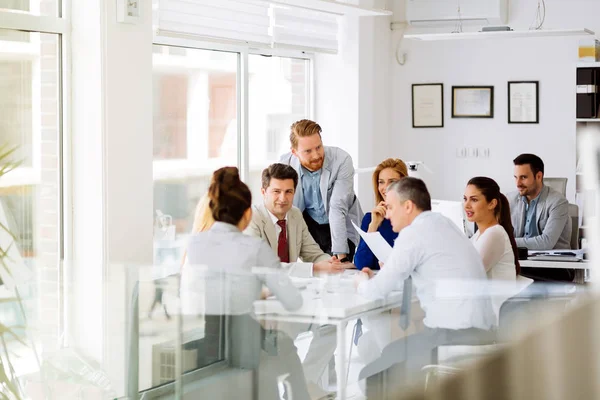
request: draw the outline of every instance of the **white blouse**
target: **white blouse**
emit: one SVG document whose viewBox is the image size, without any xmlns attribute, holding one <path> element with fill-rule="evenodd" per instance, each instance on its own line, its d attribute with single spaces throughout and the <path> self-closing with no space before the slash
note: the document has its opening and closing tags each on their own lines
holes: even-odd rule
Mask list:
<svg viewBox="0 0 600 400">
<path fill-rule="evenodd" d="M 479 231 L 472 236 L 471 241 L 479 253 L 482 259 L 488 278 L 493 281 L 515 281 L 517 277 L 515 267 L 514 255 L 508 234 L 502 226 L 498 224 L 486 229 L 483 234 Z M 514 294 L 514 289 L 507 292 L 505 286 L 499 286 L 499 291 L 494 290 L 494 295 L 492 295 L 492 303 L 495 314 L 498 318 L 500 308 L 503 302 Z"/>
</svg>

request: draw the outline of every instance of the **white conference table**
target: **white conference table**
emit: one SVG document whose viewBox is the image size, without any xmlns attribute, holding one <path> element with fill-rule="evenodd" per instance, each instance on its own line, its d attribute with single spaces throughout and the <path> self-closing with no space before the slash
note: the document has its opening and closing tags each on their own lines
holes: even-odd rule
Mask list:
<svg viewBox="0 0 600 400">
<path fill-rule="evenodd" d="M 254 303 L 255 316 L 260 320 L 299 323 L 314 323 L 322 325 L 332 325 L 336 326 L 337 344 L 337 350 L 335 355 L 337 384 L 337 399 L 342 400 L 346 398 L 346 378 L 347 364 L 351 361 L 345 359 L 346 353 L 346 338 L 345 334 L 348 322 L 367 316 L 381 313 L 402 306 L 402 291 L 393 292 L 384 299 L 372 300 L 367 299 L 355 293 L 353 282 L 355 271 L 346 271 L 337 283 L 326 278 L 310 278 L 305 280 L 308 287 L 302 289 L 303 305 L 300 309 L 292 312 L 284 309 L 280 302 L 275 299 L 259 300 Z M 332 283 L 331 287 L 327 286 Z"/>
<path fill-rule="evenodd" d="M 583 260 L 579 262 L 558 261 L 538 260 L 530 259 L 519 261 L 521 267 L 540 268 L 572 269 L 576 270 L 575 271 L 575 275 L 574 282 L 581 284 L 585 283 L 585 270 L 590 269 L 591 263 L 587 260 Z"/>
</svg>

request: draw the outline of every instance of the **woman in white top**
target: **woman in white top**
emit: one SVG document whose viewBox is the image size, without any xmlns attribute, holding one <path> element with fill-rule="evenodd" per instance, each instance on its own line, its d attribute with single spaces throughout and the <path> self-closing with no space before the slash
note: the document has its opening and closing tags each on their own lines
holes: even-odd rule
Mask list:
<svg viewBox="0 0 600 400">
<path fill-rule="evenodd" d="M 510 208 L 507 198 L 501 193 L 498 185 L 493 179 L 486 177 L 475 177 L 468 182 L 464 195 L 464 207 L 468 221 L 477 223 L 478 230 L 471 239 L 482 259 L 488 278 L 494 281 L 502 281 L 515 282 L 520 271 L 516 242 L 515 242 L 511 220 Z M 500 293 L 492 295 L 492 303 L 497 319 L 499 316 L 499 310 L 503 302 L 514 294 L 511 285 L 505 287 L 497 285 Z"/>
<path fill-rule="evenodd" d="M 227 321 L 228 361 L 231 366 L 246 369 L 256 369 L 258 373 L 258 398 L 279 399 L 277 379 L 281 375 L 287 373 L 294 399 L 309 399 L 300 361 L 292 340 L 278 332 L 264 331 L 254 318 L 253 303 L 260 298 L 263 284 L 273 293 L 286 309 L 295 310 L 302 306 L 302 297 L 285 272 L 281 270 L 279 260 L 266 241 L 243 234 L 252 219 L 251 191 L 240 179 L 237 167 L 224 167 L 214 172 L 208 192 L 208 205 L 214 222 L 209 229 L 191 236 L 187 249 L 188 263 L 182 267 L 181 284 L 182 309 L 186 315 L 195 315 L 193 306 L 204 300 L 205 306 L 205 332 L 218 332 L 224 317 Z M 221 336 L 212 334 L 204 337 L 204 348 L 219 346 Z"/>
</svg>

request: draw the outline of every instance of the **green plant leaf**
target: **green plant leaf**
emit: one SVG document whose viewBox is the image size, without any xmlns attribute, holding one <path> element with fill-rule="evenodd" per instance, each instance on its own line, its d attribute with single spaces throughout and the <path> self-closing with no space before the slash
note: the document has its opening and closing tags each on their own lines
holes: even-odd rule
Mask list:
<svg viewBox="0 0 600 400">
<path fill-rule="evenodd" d="M 14 240 L 18 239 L 16 237 L 5 225 L 0 222 L 0 229 L 4 230 L 8 235 L 10 235 L 13 240 Z"/>
<path fill-rule="evenodd" d="M 17 167 L 22 164 L 22 161 L 10 161 L 6 160 L 19 148 L 17 146 L 11 147 L 7 144 L 3 144 L 5 145 L 0 146 L 0 177 L 1 177 Z"/>
<path fill-rule="evenodd" d="M 0 323 L 0 336 L 4 337 L 5 335 L 9 335 L 16 339 L 18 342 L 27 347 L 27 344 L 10 328 Z M 15 326 L 12 328 L 24 328 L 21 326 Z"/>
<path fill-rule="evenodd" d="M 10 359 L 6 338 L 11 337 L 24 346 L 28 347 L 25 341 L 12 329 L 24 329 L 19 326 L 8 327 L 0 322 L 0 334 L 1 348 L 5 354 L 0 354 L 0 400 L 20 400 L 22 392 L 19 383 L 16 379 L 16 374 Z M 9 160 L 17 150 L 19 146 L 12 146 L 4 144 L 0 146 L 0 178 L 8 173 L 22 164 L 22 161 L 15 161 Z M 3 269 L 11 276 L 13 275 L 6 262 L 9 258 L 8 253 L 17 240 L 16 236 L 6 226 L 0 222 L 0 230 L 6 232 L 14 240 L 5 248 L 0 247 L 0 268 Z M 23 310 L 22 302 L 17 290 L 16 297 L 0 298 L 0 304 L 17 302 Z M 4 283 L 0 278 L 0 285 Z"/>
<path fill-rule="evenodd" d="M 9 377 L 5 369 L 7 366 L 3 363 L 0 357 L 0 388 L 1 388 L 0 392 L 4 399 L 12 400 L 13 399 L 20 399 L 19 392 L 13 382 Z"/>
</svg>

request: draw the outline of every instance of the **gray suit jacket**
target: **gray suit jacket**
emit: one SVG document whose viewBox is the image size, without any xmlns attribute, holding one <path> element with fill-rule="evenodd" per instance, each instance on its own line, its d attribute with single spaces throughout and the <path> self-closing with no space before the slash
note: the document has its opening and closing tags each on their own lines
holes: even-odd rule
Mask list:
<svg viewBox="0 0 600 400">
<path fill-rule="evenodd" d="M 363 217 L 363 213 L 354 191 L 354 169 L 351 156 L 341 148 L 324 146 L 325 153 L 320 182 L 321 194 L 329 220 L 332 240 L 332 252 L 347 254 L 349 250 L 347 240 L 348 238 L 357 245 L 360 237 L 352 225 L 352 220 L 356 225 L 360 226 Z M 292 166 L 300 174 L 300 160 L 290 152 L 285 154 L 281 157 L 280 162 Z M 294 206 L 298 207 L 302 213 L 305 209 L 304 196 L 301 182 L 299 182 L 294 199 Z"/>
<path fill-rule="evenodd" d="M 330 256 L 322 251 L 319 246 L 312 237 L 304 220 L 302 214 L 298 208 L 292 207 L 287 216 L 287 224 L 288 246 L 290 261 L 294 261 L 300 258 L 305 263 L 311 263 L 306 265 L 293 263 L 283 265 L 288 268 L 290 276 L 305 277 L 310 277 L 312 274 L 312 263 L 329 260 Z M 275 228 L 268 211 L 263 204 L 253 206 L 253 214 L 251 223 L 245 231 L 246 234 L 264 239 L 271 247 L 277 255 L 278 239 Z"/>
<path fill-rule="evenodd" d="M 568 213 L 568 201 L 561 193 L 549 187 L 544 185 L 540 193 L 538 202 L 536 207 L 536 221 L 538 229 L 541 234 L 539 236 L 528 238 L 524 238 L 524 225 L 526 218 L 525 204 L 521 199 L 518 191 L 512 192 L 507 195 L 511 210 L 511 217 L 517 246 L 522 247 L 526 247 L 531 250 L 570 249 L 570 243 L 572 227 L 572 223 Z"/>
</svg>

